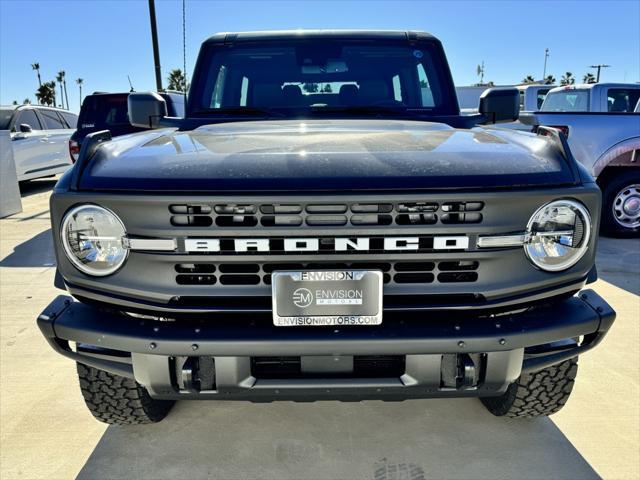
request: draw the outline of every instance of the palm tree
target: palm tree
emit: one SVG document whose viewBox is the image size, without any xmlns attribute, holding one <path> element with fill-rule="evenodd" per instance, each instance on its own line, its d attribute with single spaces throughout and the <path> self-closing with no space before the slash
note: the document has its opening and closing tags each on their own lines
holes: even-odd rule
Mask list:
<svg viewBox="0 0 640 480">
<path fill-rule="evenodd" d="M 12 105 L 18 105 L 18 104 L 17 100 L 13 100 Z"/>
<path fill-rule="evenodd" d="M 533 76 L 532 75 L 528 75 L 520 82 L 523 84 L 530 84 L 535 83 L 535 80 Z"/>
<path fill-rule="evenodd" d="M 69 107 L 69 103 L 67 90 L 66 85 L 66 73 L 63 69 L 59 72 L 62 76 L 62 80 L 64 88 L 64 96 L 66 100 L 66 108 L 68 111 Z"/>
<path fill-rule="evenodd" d="M 41 78 L 39 70 L 40 70 L 40 66 L 38 62 L 36 62 L 31 64 L 32 69 L 36 71 L 37 73 L 37 74 L 39 85 L 40 86 L 42 85 Z"/>
<path fill-rule="evenodd" d="M 51 93 L 53 101 L 52 101 L 51 105 L 55 107 L 57 99 L 56 90 L 56 84 L 55 80 L 52 80 L 48 82 L 45 82 L 45 85 L 47 85 Z"/>
<path fill-rule="evenodd" d="M 554 84 L 556 81 L 555 77 L 553 75 L 549 75 L 545 77 L 544 82 L 545 84 L 550 85 Z"/>
<path fill-rule="evenodd" d="M 562 77 L 560 83 L 562 85 L 571 85 L 575 84 L 575 78 L 574 78 L 572 73 L 570 72 L 566 72 Z"/>
<path fill-rule="evenodd" d="M 37 72 L 37 76 L 40 88 L 42 85 L 40 73 L 40 67 L 39 62 L 36 62 L 31 64 L 32 70 L 34 70 Z"/>
<path fill-rule="evenodd" d="M 167 76 L 168 81 L 167 90 L 174 90 L 182 92 L 186 92 L 186 79 L 181 69 L 174 69 L 169 72 L 168 78 Z"/>
<path fill-rule="evenodd" d="M 583 83 L 591 84 L 596 83 L 596 79 L 594 75 L 591 73 L 586 73 L 583 77 Z"/>
<path fill-rule="evenodd" d="M 82 89 L 83 81 L 85 81 L 81 78 L 77 78 L 75 81 L 79 88 L 79 100 L 80 108 L 82 105 Z"/>
<path fill-rule="evenodd" d="M 25 98 L 23 101 L 24 106 L 25 105 L 29 105 L 31 104 L 31 100 L 29 98 Z"/>
<path fill-rule="evenodd" d="M 58 73 L 56 76 L 56 80 L 58 83 L 60 88 L 61 98 L 61 107 L 64 108 L 64 98 L 62 82 L 62 72 L 58 72 Z"/>
<path fill-rule="evenodd" d="M 35 95 L 38 100 L 40 104 L 47 105 L 55 105 L 55 80 L 50 82 L 46 82 L 39 87 Z"/>
</svg>

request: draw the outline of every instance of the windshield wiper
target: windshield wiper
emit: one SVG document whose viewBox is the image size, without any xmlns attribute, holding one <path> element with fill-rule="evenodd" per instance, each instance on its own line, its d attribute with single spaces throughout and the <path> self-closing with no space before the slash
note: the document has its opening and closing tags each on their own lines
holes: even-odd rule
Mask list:
<svg viewBox="0 0 640 480">
<path fill-rule="evenodd" d="M 270 109 L 253 107 L 226 107 L 224 108 L 201 110 L 195 114 L 229 116 L 240 115 L 256 116 L 279 117 L 287 117 L 282 112 L 278 112 Z"/>
</svg>

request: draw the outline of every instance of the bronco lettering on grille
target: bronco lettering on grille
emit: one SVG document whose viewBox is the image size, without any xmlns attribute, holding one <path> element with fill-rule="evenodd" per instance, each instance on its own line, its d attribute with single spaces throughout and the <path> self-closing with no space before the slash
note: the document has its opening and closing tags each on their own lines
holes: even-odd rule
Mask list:
<svg viewBox="0 0 640 480">
<path fill-rule="evenodd" d="M 346 238 L 288 238 L 284 239 L 260 238 L 225 239 L 217 238 L 190 238 L 184 240 L 184 248 L 187 253 L 198 252 L 240 253 L 253 252 L 270 252 L 279 251 L 287 253 L 329 251 L 337 252 L 379 250 L 386 251 L 418 251 L 424 248 L 435 250 L 466 250 L 469 246 L 469 238 L 465 235 L 458 236 L 447 236 L 427 238 L 414 236 L 410 237 L 395 237 L 373 238 L 366 237 Z M 428 247 L 424 243 L 428 241 Z"/>
</svg>

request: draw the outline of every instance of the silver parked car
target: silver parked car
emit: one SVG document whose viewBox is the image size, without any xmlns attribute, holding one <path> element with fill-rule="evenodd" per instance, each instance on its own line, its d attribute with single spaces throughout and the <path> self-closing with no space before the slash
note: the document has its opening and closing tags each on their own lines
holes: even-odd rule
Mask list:
<svg viewBox="0 0 640 480">
<path fill-rule="evenodd" d="M 11 132 L 12 145 L 18 181 L 23 181 L 53 175 L 65 171 L 72 163 L 68 150 L 68 141 L 71 135 L 75 130 L 78 116 L 65 110 L 50 107 L 29 105 L 0 106 L 0 130 L 7 130 Z"/>
</svg>

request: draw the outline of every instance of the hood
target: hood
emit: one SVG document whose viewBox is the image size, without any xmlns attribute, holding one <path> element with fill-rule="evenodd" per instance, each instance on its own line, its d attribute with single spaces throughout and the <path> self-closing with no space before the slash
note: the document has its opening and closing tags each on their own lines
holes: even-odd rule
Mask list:
<svg viewBox="0 0 640 480">
<path fill-rule="evenodd" d="M 568 164 L 549 140 L 530 134 L 494 129 L 457 130 L 443 124 L 401 120 L 271 120 L 207 125 L 190 131 L 165 129 L 129 135 L 107 142 L 100 147 L 85 170 L 80 183 L 82 190 L 208 191 L 225 192 L 257 191 L 398 190 L 517 187 L 574 183 L 574 179 Z"/>
</svg>

